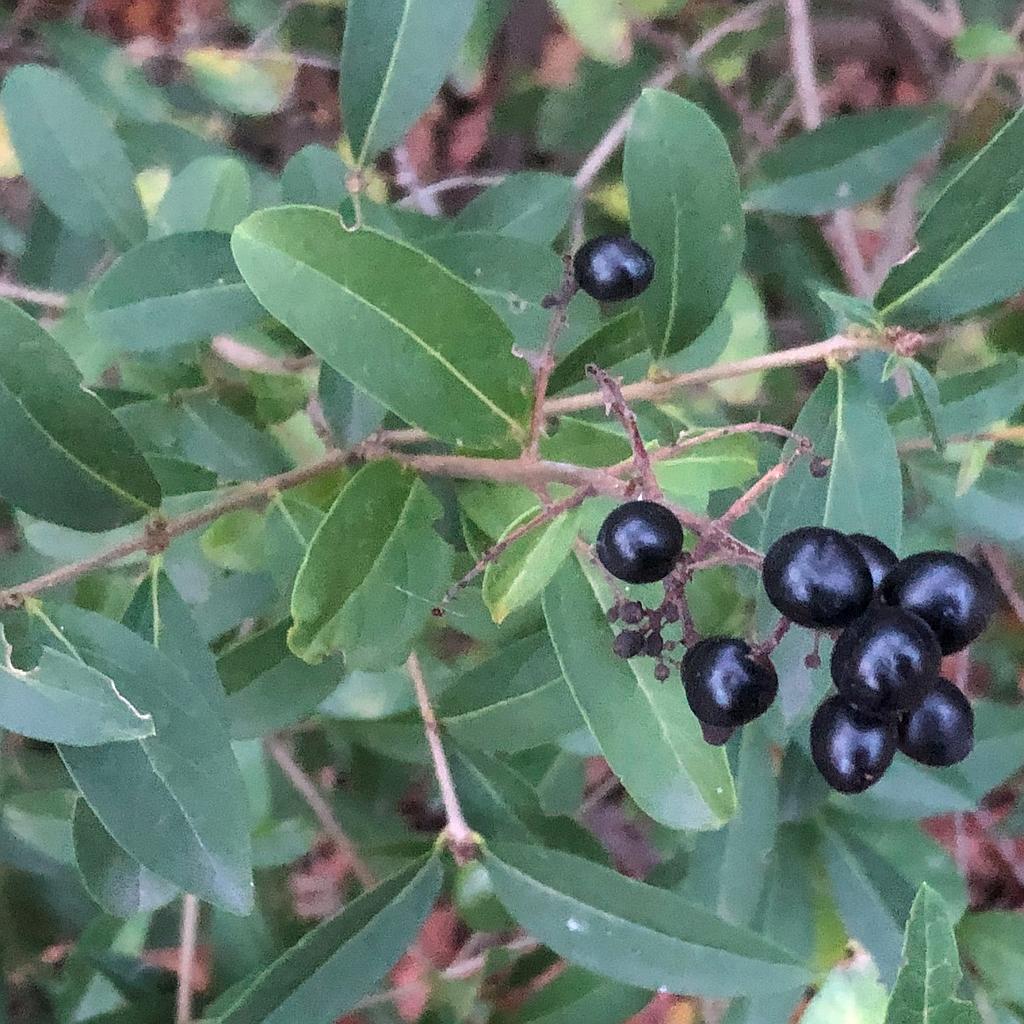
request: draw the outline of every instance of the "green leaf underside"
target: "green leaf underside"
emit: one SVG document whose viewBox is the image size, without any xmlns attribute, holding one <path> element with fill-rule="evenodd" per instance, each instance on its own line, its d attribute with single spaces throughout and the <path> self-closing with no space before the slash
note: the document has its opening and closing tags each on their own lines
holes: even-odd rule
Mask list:
<svg viewBox="0 0 1024 1024">
<path fill-rule="evenodd" d="M 512 335 L 494 311 L 465 284 L 426 255 L 372 230 L 346 231 L 332 213 L 312 207 L 283 207 L 254 214 L 237 228 L 232 241 L 235 258 L 244 278 L 263 306 L 344 376 L 407 421 L 440 438 L 467 445 L 493 445 L 523 433 L 529 405 L 529 374 L 524 363 L 512 354 Z"/>
<path fill-rule="evenodd" d="M 131 703 L 119 690 L 115 681 L 64 652 L 47 647 L 43 651 L 39 666 L 31 672 L 23 672 L 9 665 L 0 668 L 0 726 L 36 740 L 78 746 L 92 746 L 146 738 L 155 734 L 152 716 Z M 0 627 L 0 645 L 7 646 Z"/>
<path fill-rule="evenodd" d="M 98 614 L 61 606 L 50 615 L 84 663 L 116 680 L 121 691 L 132 702 L 146 707 L 153 717 L 157 733 L 150 738 L 92 748 L 60 746 L 59 751 L 70 774 L 96 816 L 117 843 L 148 869 L 184 889 L 236 913 L 248 913 L 252 900 L 247 804 L 240 774 L 223 723 L 212 713 L 206 696 L 176 664 L 125 627 Z"/>
<path fill-rule="evenodd" d="M 93 329 L 128 351 L 157 350 L 244 328 L 262 317 L 262 309 L 243 281 L 232 259 L 229 236 L 211 230 L 172 235 L 143 244 L 123 255 L 98 282 L 89 297 L 88 318 Z"/>
<path fill-rule="evenodd" d="M 762 160 L 758 168 L 766 180 L 758 182 L 746 195 L 745 204 L 748 208 L 791 214 L 816 215 L 865 202 L 893 182 L 898 180 L 942 140 L 947 119 L 940 107 L 899 107 L 833 118 L 815 131 L 805 133 L 783 144 Z"/>
<path fill-rule="evenodd" d="M 72 826 L 76 863 L 88 892 L 106 912 L 119 917 L 127 917 L 157 909 L 171 900 L 178 891 L 176 887 L 143 867 L 111 838 L 84 800 L 76 801 Z"/>
<path fill-rule="evenodd" d="M 350 0 L 346 13 L 346 23 L 341 59 L 341 101 L 345 127 L 359 166 L 366 166 L 379 154 L 399 140 L 425 110 L 444 81 L 472 21 L 476 8 L 475 0 L 447 0 L 442 5 L 429 0 Z"/>
<path fill-rule="evenodd" d="M 935 890 L 923 884 L 914 901 L 907 923 L 902 965 L 888 1007 L 885 1024 L 975 1024 L 981 1020 L 974 1007 L 956 998 L 962 974 L 954 932 L 945 903 Z"/>
<path fill-rule="evenodd" d="M 99 532 L 132 522 L 161 504 L 160 487 L 147 464 L 113 414 L 94 394 L 83 387 L 80 373 L 67 355 L 32 318 L 7 301 L 0 301 L 0 429 L 6 445 L 5 459 L 0 460 L 0 493 L 16 506 L 39 518 L 78 530 Z"/>
<path fill-rule="evenodd" d="M 570 178 L 542 172 L 523 172 L 510 175 L 502 182 L 487 189 L 471 201 L 453 221 L 451 227 L 454 232 L 485 232 L 505 235 L 547 245 L 552 243 L 567 221 L 576 192 Z"/>
<path fill-rule="evenodd" d="M 591 579 L 575 558 L 565 562 L 545 591 L 543 603 L 549 631 L 567 683 L 583 717 L 611 767 L 633 799 L 649 816 L 675 830 L 719 828 L 735 811 L 735 791 L 724 750 L 707 745 L 679 687 L 656 682 L 651 663 L 626 662 L 613 655 L 612 634 L 604 611 L 611 600 L 595 577 Z"/>
<path fill-rule="evenodd" d="M 218 156 L 208 156 L 195 159 L 173 178 L 162 200 L 151 228 L 151 238 L 173 234 L 206 231 L 228 233 L 252 210 L 252 189 L 248 170 L 240 160 Z M 234 272 L 233 260 L 230 265 Z"/>
<path fill-rule="evenodd" d="M 345 1014 L 376 985 L 413 942 L 440 892 L 443 873 L 437 857 L 415 863 L 354 900 L 337 916 L 317 926 L 255 978 L 231 1007 L 215 1020 L 219 1024 L 329 1024 Z"/>
<path fill-rule="evenodd" d="M 740 266 L 745 237 L 738 178 L 726 143 L 718 128 L 702 109 L 674 94 L 647 89 L 639 100 L 625 148 L 624 177 L 629 196 L 631 233 L 656 259 L 655 279 L 640 300 L 656 360 L 684 348 L 710 324 L 724 302 Z"/>
<path fill-rule="evenodd" d="M 563 852 L 501 841 L 489 844 L 484 859 L 500 900 L 521 925 L 559 955 L 578 965 L 624 983 L 683 994 L 717 997 L 780 991 L 807 983 L 809 974 L 792 955 L 747 930 L 731 925 L 672 893 L 627 878 L 607 868 Z"/>
<path fill-rule="evenodd" d="M 305 661 L 316 662 L 334 652 L 344 652 L 348 668 L 384 667 L 401 662 L 408 654 L 412 642 L 450 579 L 452 551 L 433 528 L 442 508 L 421 480 L 393 463 L 384 461 L 367 465 L 346 485 L 314 536 L 296 580 L 292 596 L 293 625 L 288 638 L 292 650 Z"/>
<path fill-rule="evenodd" d="M 26 176 L 48 207 L 75 232 L 84 235 L 101 235 L 122 250 L 144 239 L 147 229 L 145 214 L 134 183 L 134 173 L 122 145 L 102 113 L 85 98 L 75 84 L 60 71 L 29 64 L 15 68 L 6 77 L 0 97 L 12 141 Z"/>
<path fill-rule="evenodd" d="M 876 296 L 876 305 L 887 322 L 908 327 L 920 327 L 963 316 L 1013 295 L 1024 286 L 1024 163 L 1019 159 L 1024 143 L 1024 111 L 1019 111 L 950 183 L 923 218 L 917 230 L 917 249 L 908 259 L 893 268 Z"/>
</svg>

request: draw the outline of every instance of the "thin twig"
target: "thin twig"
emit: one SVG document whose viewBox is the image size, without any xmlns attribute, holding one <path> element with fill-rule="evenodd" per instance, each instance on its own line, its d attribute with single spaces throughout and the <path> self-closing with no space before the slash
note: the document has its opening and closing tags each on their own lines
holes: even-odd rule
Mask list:
<svg viewBox="0 0 1024 1024">
<path fill-rule="evenodd" d="M 377 883 L 376 876 L 360 857 L 354 845 L 342 828 L 325 798 L 314 782 L 297 763 L 286 745 L 281 739 L 274 737 L 266 740 L 266 749 L 298 794 L 303 798 L 338 851 L 351 868 L 352 872 L 365 889 L 373 888 Z"/>
<path fill-rule="evenodd" d="M 65 309 L 69 305 L 70 297 L 65 293 L 35 289 L 10 280 L 0 280 L 0 298 L 5 298 L 17 302 L 22 302 L 34 304 L 50 309 Z"/>
<path fill-rule="evenodd" d="M 412 681 L 432 760 L 434 770 L 446 816 L 446 838 L 454 858 L 460 864 L 472 859 L 477 847 L 476 836 L 465 820 L 455 787 L 450 767 L 440 737 L 440 729 L 431 704 L 421 664 L 416 653 L 412 652 L 406 662 L 406 669 Z"/>
<path fill-rule="evenodd" d="M 873 295 L 872 281 L 859 245 L 853 211 L 849 209 L 839 209 L 834 212 L 829 221 L 827 234 L 831 235 L 831 245 L 838 258 L 844 274 L 854 294 L 862 299 Z"/>
<path fill-rule="evenodd" d="M 182 899 L 179 951 L 175 1013 L 175 1024 L 192 1024 L 192 993 L 199 920 L 199 902 L 193 894 L 185 894 Z"/>
<path fill-rule="evenodd" d="M 396 170 L 395 183 L 406 192 L 409 205 L 420 212 L 432 217 L 439 217 L 443 212 L 433 193 L 424 188 L 414 166 L 407 146 L 403 143 L 394 147 L 392 154 Z"/>
<path fill-rule="evenodd" d="M 1020 622 L 1024 623 L 1024 599 L 1018 591 L 1013 577 L 1013 573 L 1006 555 L 1002 549 L 992 544 L 982 544 L 981 550 L 992 572 L 994 578 L 1014 614 Z"/>
<path fill-rule="evenodd" d="M 1009 426 L 973 434 L 956 435 L 945 439 L 947 445 L 967 444 L 977 442 L 1002 442 L 1024 444 L 1024 426 Z M 934 450 L 934 440 L 929 436 L 906 440 L 898 445 L 898 451 L 902 453 L 911 451 Z"/>
<path fill-rule="evenodd" d="M 304 0 L 284 0 L 275 16 L 253 39 L 246 51 L 248 55 L 256 55 L 275 41 L 280 31 L 290 14 L 301 4 Z"/>
<path fill-rule="evenodd" d="M 588 365 L 587 374 L 597 381 L 605 404 L 606 414 L 613 415 L 619 420 L 627 432 L 633 452 L 632 460 L 636 475 L 642 494 L 647 500 L 658 501 L 662 499 L 663 493 L 654 475 L 650 458 L 635 415 L 625 399 L 621 385 L 605 371 L 595 365 Z"/>
<path fill-rule="evenodd" d="M 507 175 L 503 173 L 493 174 L 461 175 L 455 176 L 432 183 L 420 185 L 417 196 L 407 195 L 397 202 L 398 207 L 415 207 L 417 198 L 434 196 L 459 189 L 474 187 L 484 188 L 499 184 L 504 181 Z"/>
<path fill-rule="evenodd" d="M 213 338 L 210 349 L 224 361 L 241 370 L 270 375 L 292 375 L 303 372 L 318 365 L 320 359 L 315 355 L 296 357 L 277 357 L 271 356 L 226 335 L 220 335 Z"/>
<path fill-rule="evenodd" d="M 952 39 L 963 30 L 963 17 L 955 0 L 943 0 L 943 11 L 936 11 L 922 0 L 896 0 L 897 6 L 916 19 L 939 37 L 946 40 Z"/>
</svg>

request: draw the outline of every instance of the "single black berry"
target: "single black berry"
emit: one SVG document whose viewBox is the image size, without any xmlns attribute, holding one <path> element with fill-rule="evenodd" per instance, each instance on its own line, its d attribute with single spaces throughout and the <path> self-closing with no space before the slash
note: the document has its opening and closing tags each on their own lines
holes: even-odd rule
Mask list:
<svg viewBox="0 0 1024 1024">
<path fill-rule="evenodd" d="M 669 574 L 683 549 L 683 532 L 677 517 L 665 506 L 649 501 L 632 501 L 620 505 L 607 516 L 600 529 L 596 543 L 596 554 L 601 563 L 613 576 L 630 583 L 651 583 L 662 579 Z"/>
<path fill-rule="evenodd" d="M 950 766 L 965 759 L 973 747 L 974 714 L 969 701 L 957 687 L 943 678 L 937 678 L 932 686 L 920 693 L 917 700 L 908 710 L 899 727 L 898 748 L 909 757 L 923 764 L 935 767 Z"/>
<path fill-rule="evenodd" d="M 850 703 L 865 711 L 888 714 L 909 707 L 922 688 L 933 681 L 939 670 L 941 652 L 935 636 L 924 621 L 909 611 L 880 605 L 871 608 L 844 630 L 834 646 L 831 662 L 832 677 L 840 694 Z"/>
<path fill-rule="evenodd" d="M 576 252 L 573 265 L 576 281 L 580 288 L 592 297 L 601 301 L 616 302 L 634 298 L 646 290 L 654 277 L 654 259 L 648 251 L 627 236 L 599 236 L 588 241 Z"/>
<path fill-rule="evenodd" d="M 886 603 L 899 606 L 920 616 L 934 630 L 944 655 L 963 649 L 984 631 L 996 607 L 996 596 L 992 581 L 987 572 L 959 554 L 942 551 L 929 551 L 905 558 L 886 576 L 881 589 L 881 596 Z"/>
<path fill-rule="evenodd" d="M 765 556 L 762 573 L 765 589 L 772 604 L 789 619 L 808 628 L 827 629 L 846 625 L 866 609 L 873 594 L 871 575 L 866 562 L 854 542 L 835 530 L 819 527 L 807 527 L 792 531 L 775 542 Z"/>
<path fill-rule="evenodd" d="M 899 561 L 898 556 L 885 544 L 876 538 L 866 534 L 855 533 L 848 535 L 850 540 L 854 542 L 863 557 L 870 571 L 875 589 L 877 590 L 885 576 Z"/>
<path fill-rule="evenodd" d="M 623 604 L 621 608 L 621 617 L 623 622 L 633 625 L 638 624 L 643 618 L 645 613 L 643 605 L 639 602 L 635 601 L 630 601 Z"/>
<path fill-rule="evenodd" d="M 740 638 L 715 637 L 703 640 L 688 650 L 682 662 L 681 673 L 688 702 L 697 719 L 707 725 L 729 729 L 745 724 L 762 714 L 770 707 L 778 691 L 778 678 L 770 662 L 755 660 L 748 644 Z"/>
<path fill-rule="evenodd" d="M 893 722 L 872 717 L 848 704 L 840 695 L 825 699 L 814 714 L 810 728 L 811 750 L 813 761 L 829 786 L 841 793 L 852 794 L 862 792 L 879 780 L 892 761 L 896 748 L 896 727 Z"/>
<path fill-rule="evenodd" d="M 635 657 L 643 651 L 645 641 L 643 633 L 637 630 L 624 630 L 617 635 L 613 642 L 613 651 L 618 657 L 627 659 Z"/>
<path fill-rule="evenodd" d="M 654 657 L 659 657 L 662 653 L 664 649 L 664 643 L 662 635 L 657 632 L 652 632 L 646 637 L 644 648 L 644 653 L 649 656 Z"/>
<path fill-rule="evenodd" d="M 669 666 L 663 662 L 659 662 L 654 669 L 654 676 L 657 681 L 662 682 L 666 681 L 669 678 L 670 672 Z"/>
</svg>

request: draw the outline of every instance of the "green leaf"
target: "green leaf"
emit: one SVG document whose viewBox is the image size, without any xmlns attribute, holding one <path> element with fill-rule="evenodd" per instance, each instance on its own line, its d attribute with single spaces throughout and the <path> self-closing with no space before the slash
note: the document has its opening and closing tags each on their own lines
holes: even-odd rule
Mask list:
<svg viewBox="0 0 1024 1024">
<path fill-rule="evenodd" d="M 207 231 L 172 235 L 144 243 L 124 255 L 103 275 L 90 294 L 87 315 L 92 329 L 110 339 L 125 351 L 157 351 L 217 334 L 234 332 L 260 319 L 263 311 L 243 281 L 232 259 L 229 235 Z"/>
<path fill-rule="evenodd" d="M 79 799 L 75 805 L 73 821 L 73 837 L 76 862 L 87 890 L 94 900 L 108 913 L 118 917 L 128 917 L 157 909 L 169 902 L 178 892 L 177 888 L 146 869 L 118 845 L 109 835 L 84 800 Z"/>
<path fill-rule="evenodd" d="M 674 894 L 625 877 L 609 869 L 566 853 L 518 844 L 490 843 L 483 859 L 500 900 L 525 929 L 562 957 L 598 974 L 629 984 L 683 994 L 718 997 L 779 991 L 803 984 L 810 976 L 793 956 L 749 931 L 731 925 Z"/>
<path fill-rule="evenodd" d="M 341 100 L 344 124 L 359 166 L 368 166 L 378 154 L 398 141 L 430 104 L 456 59 L 477 7 L 474 0 L 450 0 L 440 6 L 428 0 L 349 0 L 341 59 Z"/>
<path fill-rule="evenodd" d="M 84 235 L 101 235 L 118 248 L 125 249 L 146 237 L 146 218 L 134 183 L 134 173 L 121 143 L 102 114 L 92 105 L 62 72 L 32 64 L 16 67 L 6 76 L 0 96 L 9 132 L 24 173 L 49 209 L 75 232 Z"/>
<path fill-rule="evenodd" d="M 846 965 L 841 965 L 833 969 L 800 1018 L 801 1024 L 835 1024 L 840 1021 L 844 1024 L 882 1024 L 886 1009 L 886 991 L 879 983 L 877 969 L 868 961 L 862 960 Z"/>
<path fill-rule="evenodd" d="M 171 107 L 161 90 L 149 82 L 142 70 L 129 59 L 125 50 L 106 39 L 67 22 L 37 22 L 33 27 L 41 33 L 47 44 L 55 53 L 61 66 L 75 81 L 90 100 L 131 120 L 151 122 L 166 120 L 171 117 Z"/>
<path fill-rule="evenodd" d="M 162 200 L 151 227 L 151 238 L 172 234 L 206 231 L 228 233 L 252 211 L 252 190 L 248 170 L 240 160 L 215 155 L 195 159 L 173 178 Z M 229 259 L 227 265 L 236 277 L 233 261 Z"/>
<path fill-rule="evenodd" d="M 902 965 L 888 1007 L 884 1024 L 980 1024 L 980 1018 L 973 1006 L 956 998 L 962 975 L 954 932 L 946 907 L 941 897 L 927 885 L 922 885 L 916 897 L 907 923 Z"/>
<path fill-rule="evenodd" d="M 985 911 L 966 915 L 959 927 L 958 936 L 965 957 L 977 971 L 987 992 L 997 1001 L 1015 1004 L 1024 1004 L 1024 917 L 1018 913 L 1006 911 Z"/>
<path fill-rule="evenodd" d="M 18 670 L 10 661 L 11 650 L 0 626 L 0 648 L 4 653 L 4 663 L 0 668 L 0 726 L 36 740 L 78 746 L 92 746 L 151 737 L 155 731 L 152 715 L 136 706 L 120 692 L 115 680 L 83 663 L 66 652 L 45 647 L 37 668 L 30 671 Z"/>
<path fill-rule="evenodd" d="M 914 328 L 962 317 L 1011 296 L 1024 286 L 1024 166 L 1018 156 L 1024 144 L 1024 111 L 1019 111 L 951 182 L 923 218 L 917 230 L 917 248 L 909 258 L 892 269 L 874 300 L 886 322 Z"/>
<path fill-rule="evenodd" d="M 483 580 L 483 597 L 495 623 L 501 624 L 510 613 L 526 605 L 541 593 L 569 554 L 578 531 L 578 510 L 574 509 L 559 516 L 551 522 L 515 541 L 494 561 L 487 566 Z M 538 513 L 538 509 L 524 515 L 510 526 L 508 533 L 532 519 Z"/>
<path fill-rule="evenodd" d="M 381 426 L 388 411 L 381 404 L 354 385 L 326 363 L 321 363 L 318 394 L 324 416 L 338 446 L 352 446 L 365 439 Z"/>
<path fill-rule="evenodd" d="M 603 324 L 560 361 L 552 374 L 549 387 L 552 394 L 557 393 L 585 379 L 586 366 L 593 363 L 608 369 L 648 348 L 648 340 L 641 312 L 634 307 Z"/>
<path fill-rule="evenodd" d="M 307 207 L 288 207 L 256 213 L 236 228 L 233 241 L 234 255 L 245 279 L 263 305 L 339 372 L 408 422 L 421 426 L 436 437 L 468 445 L 494 445 L 511 435 L 521 436 L 528 410 L 529 375 L 524 363 L 512 354 L 512 336 L 492 309 L 463 282 L 421 253 L 373 231 L 347 232 L 332 213 Z M 343 335 L 336 328 L 340 322 L 347 326 Z"/>
<path fill-rule="evenodd" d="M 1021 51 L 1015 36 L 1001 28 L 993 21 L 982 21 L 965 28 L 953 41 L 954 51 L 961 60 L 972 61 L 998 60 L 1018 55 Z"/>
<path fill-rule="evenodd" d="M 528 999 L 519 1009 L 517 1019 L 523 1024 L 578 1024 L 581 1020 L 591 1024 L 621 1024 L 639 1012 L 651 999 L 650 993 L 634 987 L 612 982 L 570 966 Z"/>
<path fill-rule="evenodd" d="M 553 5 L 572 34 L 588 54 L 597 59 L 611 64 L 622 64 L 628 59 L 630 52 L 630 27 L 620 0 L 553 0 Z"/>
<path fill-rule="evenodd" d="M 443 874 L 437 857 L 414 863 L 350 903 L 337 916 L 317 926 L 253 980 L 228 1009 L 215 1019 L 217 1024 L 330 1024 L 350 1011 L 378 983 L 413 942 L 440 892 Z"/>
<path fill-rule="evenodd" d="M 701 512 L 706 510 L 710 494 L 716 491 L 742 486 L 754 480 L 758 473 L 757 447 L 748 437 L 734 436 L 704 444 L 677 458 L 659 461 L 655 466 L 655 475 L 658 482 L 669 496 Z M 658 450 L 656 446 L 651 446 L 652 451 Z"/>
<path fill-rule="evenodd" d="M 191 70 L 197 87 L 214 103 L 236 113 L 252 116 L 268 115 L 278 110 L 291 90 L 295 76 L 296 66 L 294 59 L 286 53 L 269 56 L 264 54 L 247 58 L 241 52 L 229 53 L 214 46 L 187 50 L 182 60 Z"/>
<path fill-rule="evenodd" d="M 237 913 L 246 913 L 253 906 L 247 808 L 243 785 L 224 725 L 212 711 L 206 695 L 174 661 L 121 625 L 95 613 L 67 606 L 53 609 L 50 616 L 84 663 L 116 680 L 119 690 L 133 703 L 146 707 L 153 717 L 157 734 L 147 739 L 92 748 L 60 746 L 59 751 L 74 782 L 105 829 L 125 851 L 150 870 L 188 892 Z"/>
<path fill-rule="evenodd" d="M 630 202 L 630 220 L 633 237 L 650 251 L 656 262 L 655 279 L 640 300 L 656 360 L 684 348 L 710 324 L 722 306 L 741 264 L 745 234 L 738 179 L 727 144 L 718 128 L 702 109 L 674 94 L 647 89 L 639 101 L 626 144 L 624 174 Z"/>
<path fill-rule="evenodd" d="M 292 651 L 308 662 L 318 662 L 331 653 L 343 651 L 348 668 L 379 668 L 403 662 L 451 577 L 452 551 L 433 527 L 442 507 L 419 478 L 391 462 L 383 461 L 367 465 L 347 483 L 315 534 L 298 575 L 292 597 L 293 625 L 288 638 Z"/>
<path fill-rule="evenodd" d="M 656 682 L 650 661 L 625 662 L 612 653 L 612 634 L 605 612 L 612 598 L 596 575 L 588 575 L 574 558 L 563 565 L 544 593 L 544 609 L 550 635 L 570 691 L 609 764 L 635 802 L 653 819 L 675 829 L 705 829 L 720 827 L 735 811 L 735 793 L 724 750 L 707 745 L 679 687 Z"/>
<path fill-rule="evenodd" d="M 457 232 L 486 232 L 514 237 L 550 246 L 566 224 L 575 196 L 573 182 L 570 178 L 543 172 L 522 172 L 510 175 L 502 182 L 487 189 L 474 198 L 455 218 L 451 229 Z M 550 282 L 550 290 L 556 291 L 558 280 Z"/>
<path fill-rule="evenodd" d="M 915 360 L 908 360 L 904 363 L 909 373 L 914 398 L 917 403 L 919 413 L 937 451 L 944 452 L 945 441 L 938 422 L 940 413 L 941 403 L 938 385 L 926 367 Z"/>
<path fill-rule="evenodd" d="M 496 655 L 460 676 L 446 689 L 438 707 L 438 714 L 447 732 L 459 742 L 488 751 L 517 751 L 550 743 L 582 727 L 583 722 L 565 682 L 555 653 L 546 635 L 537 635 L 513 641 L 500 649 Z"/>
<path fill-rule="evenodd" d="M 287 203 L 315 205 L 333 210 L 338 210 L 348 195 L 345 184 L 346 177 L 349 172 L 337 151 L 314 143 L 303 148 L 290 159 L 283 170 L 281 178 L 282 200 Z"/>
<path fill-rule="evenodd" d="M 0 304 L 0 430 L 7 446 L 7 455 L 0 463 L 0 494 L 17 507 L 37 517 L 78 530 L 101 532 L 136 520 L 160 505 L 161 495 L 158 483 L 127 433 L 96 395 L 84 388 L 80 374 L 68 356 L 34 320 L 11 303 L 3 300 Z"/>
<path fill-rule="evenodd" d="M 238 740 L 261 737 L 267 733 L 293 725 L 309 715 L 337 687 L 341 674 L 341 663 L 328 661 L 316 666 L 309 665 L 290 653 L 287 646 L 287 624 L 283 623 L 268 630 L 252 634 L 218 658 L 217 668 L 228 694 L 228 711 L 232 738 Z"/>
<path fill-rule="evenodd" d="M 865 202 L 902 177 L 942 141 L 949 116 L 938 107 L 895 107 L 832 118 L 818 129 L 797 136 L 765 156 L 758 165 L 759 180 L 745 195 L 746 208 L 790 214 L 816 215 Z"/>
</svg>

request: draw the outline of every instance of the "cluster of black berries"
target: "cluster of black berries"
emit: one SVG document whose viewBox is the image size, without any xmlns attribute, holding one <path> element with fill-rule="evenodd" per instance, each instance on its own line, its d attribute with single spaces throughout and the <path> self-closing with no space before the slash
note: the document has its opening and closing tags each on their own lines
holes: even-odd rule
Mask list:
<svg viewBox="0 0 1024 1024">
<path fill-rule="evenodd" d="M 859 793 L 880 779 L 898 749 L 923 764 L 945 767 L 964 759 L 973 747 L 973 716 L 969 702 L 955 686 L 939 675 L 941 656 L 961 650 L 984 631 L 995 608 L 995 591 L 987 574 L 963 556 L 943 551 L 926 552 L 901 560 L 877 538 L 810 526 L 784 535 L 766 553 L 762 578 L 769 599 L 788 621 L 819 632 L 839 631 L 830 668 L 837 691 L 816 710 L 810 730 L 814 762 L 832 788 L 844 793 Z M 610 621 L 622 621 L 625 627 L 614 640 L 615 653 L 624 658 L 646 655 L 656 658 L 655 675 L 662 682 L 670 675 L 666 657 L 678 644 L 663 639 L 662 626 L 680 620 L 682 580 L 670 577 L 682 554 L 683 532 L 672 511 L 651 501 L 631 501 L 617 507 L 603 522 L 596 543 L 597 558 L 610 574 L 631 584 L 666 580 L 666 601 L 652 610 L 635 601 L 620 603 L 609 612 Z M 738 637 L 713 637 L 692 643 L 678 664 L 687 699 L 709 742 L 724 743 L 735 729 L 765 713 L 778 693 L 778 677 L 766 653 Z"/>
<path fill-rule="evenodd" d="M 860 793 L 880 779 L 898 750 L 922 764 L 947 767 L 964 759 L 973 747 L 973 713 L 961 691 L 939 675 L 942 656 L 962 650 L 983 632 L 996 607 L 995 591 L 988 575 L 962 555 L 941 551 L 924 552 L 902 560 L 877 539 L 820 528 L 804 528 L 783 536 L 767 553 L 762 573 L 766 592 L 776 608 L 794 622 L 820 631 L 840 629 L 831 660 L 831 675 L 837 691 L 818 708 L 811 722 L 811 751 L 814 762 L 831 787 L 843 793 Z"/>
</svg>

